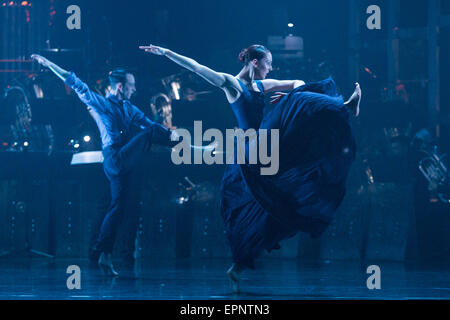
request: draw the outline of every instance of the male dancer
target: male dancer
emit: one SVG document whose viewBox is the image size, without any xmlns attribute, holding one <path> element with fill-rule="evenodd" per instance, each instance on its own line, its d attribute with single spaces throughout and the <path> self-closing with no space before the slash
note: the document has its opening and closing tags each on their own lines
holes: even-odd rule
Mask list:
<svg viewBox="0 0 450 320">
<path fill-rule="evenodd" d="M 114 269 L 112 263 L 112 254 L 116 233 L 124 214 L 124 208 L 129 187 L 130 172 L 144 152 L 149 151 L 152 143 L 167 146 L 172 146 L 178 142 L 171 142 L 178 139 L 176 133 L 152 121 L 147 117 L 138 108 L 131 104 L 129 100 L 136 90 L 134 75 L 120 68 L 110 72 L 109 77 L 111 88 L 110 92 L 105 98 L 94 92 L 72 72 L 68 72 L 42 56 L 34 54 L 32 58 L 43 66 L 48 68 L 76 92 L 81 101 L 86 104 L 90 113 L 96 122 L 101 135 L 104 160 L 103 164 L 105 173 L 110 182 L 111 196 L 111 202 L 109 210 L 104 219 L 94 249 L 99 255 L 98 264 L 106 275 L 117 276 L 118 274 Z M 130 132 L 133 126 L 140 128 L 143 131 L 134 137 L 130 137 Z"/>
</svg>

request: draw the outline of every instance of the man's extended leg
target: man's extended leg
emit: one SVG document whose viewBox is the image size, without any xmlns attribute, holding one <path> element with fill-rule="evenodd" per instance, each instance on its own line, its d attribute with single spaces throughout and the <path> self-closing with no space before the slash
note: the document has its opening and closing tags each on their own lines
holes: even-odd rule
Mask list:
<svg viewBox="0 0 450 320">
<path fill-rule="evenodd" d="M 152 144 L 156 144 L 166 146 L 173 146 L 178 142 L 172 142 L 170 138 L 171 132 L 163 128 L 158 125 L 155 125 L 148 128 L 141 133 L 137 135 L 132 139 L 124 146 L 123 146 L 119 152 L 119 156 L 124 172 L 128 172 L 132 170 L 136 165 L 141 157 L 144 153 L 149 152 Z"/>
<path fill-rule="evenodd" d="M 113 250 L 117 229 L 123 218 L 124 212 L 128 197 L 130 174 L 137 165 L 139 160 L 144 153 L 149 151 L 152 143 L 169 146 L 173 144 L 170 139 L 171 132 L 163 127 L 155 124 L 136 136 L 120 149 L 112 147 L 106 148 L 103 152 L 105 159 L 104 164 L 105 172 L 110 181 L 111 189 L 111 197 L 112 199 L 110 208 L 102 224 L 96 246 L 94 250 L 102 252 L 98 263 L 103 267 L 107 266 L 112 271 L 111 255 Z M 115 271 L 111 273 L 115 274 Z"/>
</svg>

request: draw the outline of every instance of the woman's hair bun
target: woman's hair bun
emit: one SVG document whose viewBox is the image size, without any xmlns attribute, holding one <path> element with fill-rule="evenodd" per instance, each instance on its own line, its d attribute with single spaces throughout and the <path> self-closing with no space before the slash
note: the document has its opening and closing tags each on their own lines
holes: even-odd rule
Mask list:
<svg viewBox="0 0 450 320">
<path fill-rule="evenodd" d="M 241 63 L 246 63 L 248 59 L 248 49 L 242 49 L 240 53 L 238 59 L 239 57 L 239 61 L 243 62 Z"/>
<path fill-rule="evenodd" d="M 265 57 L 269 51 L 268 49 L 261 45 L 254 45 L 242 50 L 239 55 L 239 59 L 242 63 L 246 64 L 255 59 L 259 60 Z"/>
</svg>

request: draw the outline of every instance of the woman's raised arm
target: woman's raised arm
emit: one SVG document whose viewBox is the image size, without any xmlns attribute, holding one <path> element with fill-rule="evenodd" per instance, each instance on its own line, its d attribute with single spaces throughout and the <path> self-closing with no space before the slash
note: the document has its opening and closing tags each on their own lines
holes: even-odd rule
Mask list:
<svg viewBox="0 0 450 320">
<path fill-rule="evenodd" d="M 242 91 L 236 79 L 232 75 L 215 71 L 205 66 L 200 64 L 194 60 L 176 53 L 168 49 L 167 49 L 152 45 L 147 46 L 139 46 L 140 49 L 153 54 L 158 55 L 165 56 L 179 65 L 197 74 L 211 84 L 217 87 L 224 89 L 235 89 L 240 92 Z"/>
</svg>

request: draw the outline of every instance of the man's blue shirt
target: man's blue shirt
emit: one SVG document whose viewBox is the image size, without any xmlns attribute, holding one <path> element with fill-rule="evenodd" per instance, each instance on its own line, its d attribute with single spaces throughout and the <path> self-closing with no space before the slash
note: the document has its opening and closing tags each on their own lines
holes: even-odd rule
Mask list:
<svg viewBox="0 0 450 320">
<path fill-rule="evenodd" d="M 144 130 L 154 126 L 158 127 L 158 132 L 164 131 L 170 140 L 170 131 L 161 125 L 152 121 L 140 110 L 128 100 L 119 100 L 113 95 L 109 94 L 104 97 L 90 90 L 88 86 L 75 75 L 72 71 L 69 76 L 65 81 L 66 85 L 75 91 L 82 102 L 86 104 L 91 115 L 95 120 L 101 135 L 103 149 L 112 145 L 124 145 L 130 138 L 130 134 L 132 127 L 137 127 Z"/>
</svg>

